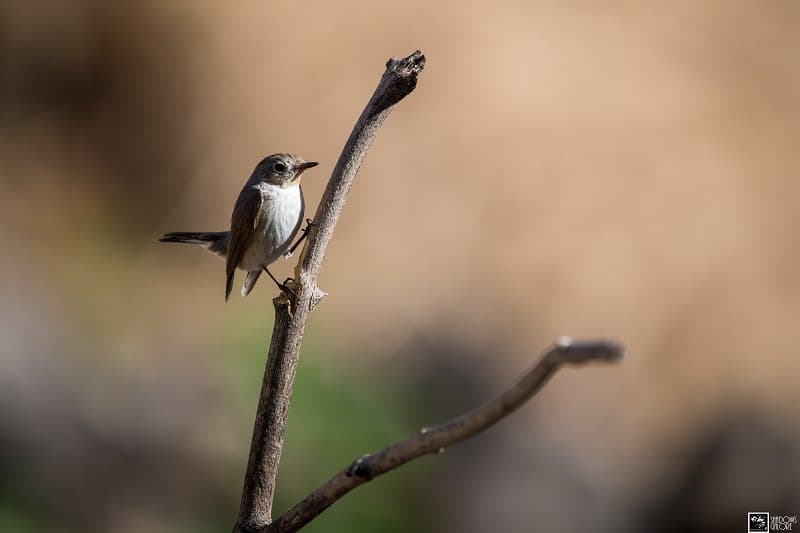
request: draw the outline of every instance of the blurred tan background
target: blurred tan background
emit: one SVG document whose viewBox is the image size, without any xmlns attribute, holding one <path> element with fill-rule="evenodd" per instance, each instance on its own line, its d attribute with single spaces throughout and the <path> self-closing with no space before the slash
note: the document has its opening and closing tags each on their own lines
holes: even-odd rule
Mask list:
<svg viewBox="0 0 800 533">
<path fill-rule="evenodd" d="M 397 471 L 352 494 L 307 528 L 311 531 L 733 531 L 744 528 L 747 510 L 800 515 L 800 356 L 800 253 L 797 246 L 800 151 L 800 4 L 793 2 L 404 2 L 79 2 L 0 1 L 0 531 L 229 531 L 236 515 L 276 290 L 263 280 L 250 297 L 223 304 L 223 262 L 197 249 L 155 243 L 166 230 L 225 230 L 236 195 L 261 156 L 287 150 L 322 163 L 303 178 L 310 216 L 347 136 L 390 57 L 421 49 L 429 59 L 418 88 L 389 118 L 360 171 L 326 258 L 319 285 L 330 294 L 309 323 L 289 421 L 276 512 L 285 509 L 358 455 L 462 411 L 508 385 L 558 335 L 614 337 L 629 348 L 622 365 L 564 371 L 524 410 L 472 441 Z M 291 274 L 292 260 L 279 263 L 277 277 Z"/>
</svg>

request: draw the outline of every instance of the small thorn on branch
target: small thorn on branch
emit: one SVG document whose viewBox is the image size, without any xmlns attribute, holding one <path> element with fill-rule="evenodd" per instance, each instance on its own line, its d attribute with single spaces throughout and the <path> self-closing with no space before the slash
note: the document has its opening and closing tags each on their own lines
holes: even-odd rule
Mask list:
<svg viewBox="0 0 800 533">
<path fill-rule="evenodd" d="M 309 303 L 309 310 L 312 311 L 322 299 L 329 294 L 320 289 L 315 285 L 312 292 Z"/>
</svg>

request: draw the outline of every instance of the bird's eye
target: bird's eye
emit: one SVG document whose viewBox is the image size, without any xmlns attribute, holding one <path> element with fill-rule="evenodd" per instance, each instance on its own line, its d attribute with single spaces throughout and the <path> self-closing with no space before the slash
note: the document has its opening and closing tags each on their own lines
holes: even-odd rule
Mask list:
<svg viewBox="0 0 800 533">
<path fill-rule="evenodd" d="M 282 173 L 282 172 L 286 171 L 287 168 L 285 164 L 281 163 L 275 163 L 273 167 L 276 172 L 278 172 Z"/>
</svg>

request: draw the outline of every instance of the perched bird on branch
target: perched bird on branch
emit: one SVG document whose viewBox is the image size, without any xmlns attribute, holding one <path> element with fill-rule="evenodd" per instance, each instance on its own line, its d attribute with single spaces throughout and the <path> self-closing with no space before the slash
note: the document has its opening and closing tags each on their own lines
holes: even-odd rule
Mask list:
<svg viewBox="0 0 800 533">
<path fill-rule="evenodd" d="M 165 234 L 159 241 L 198 244 L 216 254 L 226 258 L 226 288 L 225 297 L 227 301 L 232 290 L 234 275 L 236 268 L 246 271 L 247 275 L 241 291 L 244 297 L 251 292 L 262 271 L 266 271 L 281 290 L 290 292 L 285 283 L 280 283 L 269 271 L 267 267 L 281 256 L 294 250 L 299 242 L 292 247 L 292 242 L 301 227 L 304 214 L 304 201 L 300 180 L 304 171 L 317 165 L 293 154 L 278 153 L 268 156 L 258 164 L 237 198 L 231 219 L 230 231 L 210 232 L 174 232 Z"/>
</svg>

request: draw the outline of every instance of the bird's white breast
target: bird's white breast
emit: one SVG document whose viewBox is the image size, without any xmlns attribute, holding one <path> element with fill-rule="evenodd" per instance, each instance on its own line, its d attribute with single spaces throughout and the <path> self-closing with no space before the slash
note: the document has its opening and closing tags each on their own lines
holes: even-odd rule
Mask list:
<svg viewBox="0 0 800 533">
<path fill-rule="evenodd" d="M 270 184 L 262 183 L 257 186 L 262 196 L 262 211 L 259 224 L 255 229 L 252 241 L 240 263 L 240 268 L 247 270 L 259 270 L 266 267 L 277 259 L 288 250 L 302 223 L 304 208 L 302 193 L 299 185 L 285 188 Z"/>
</svg>

